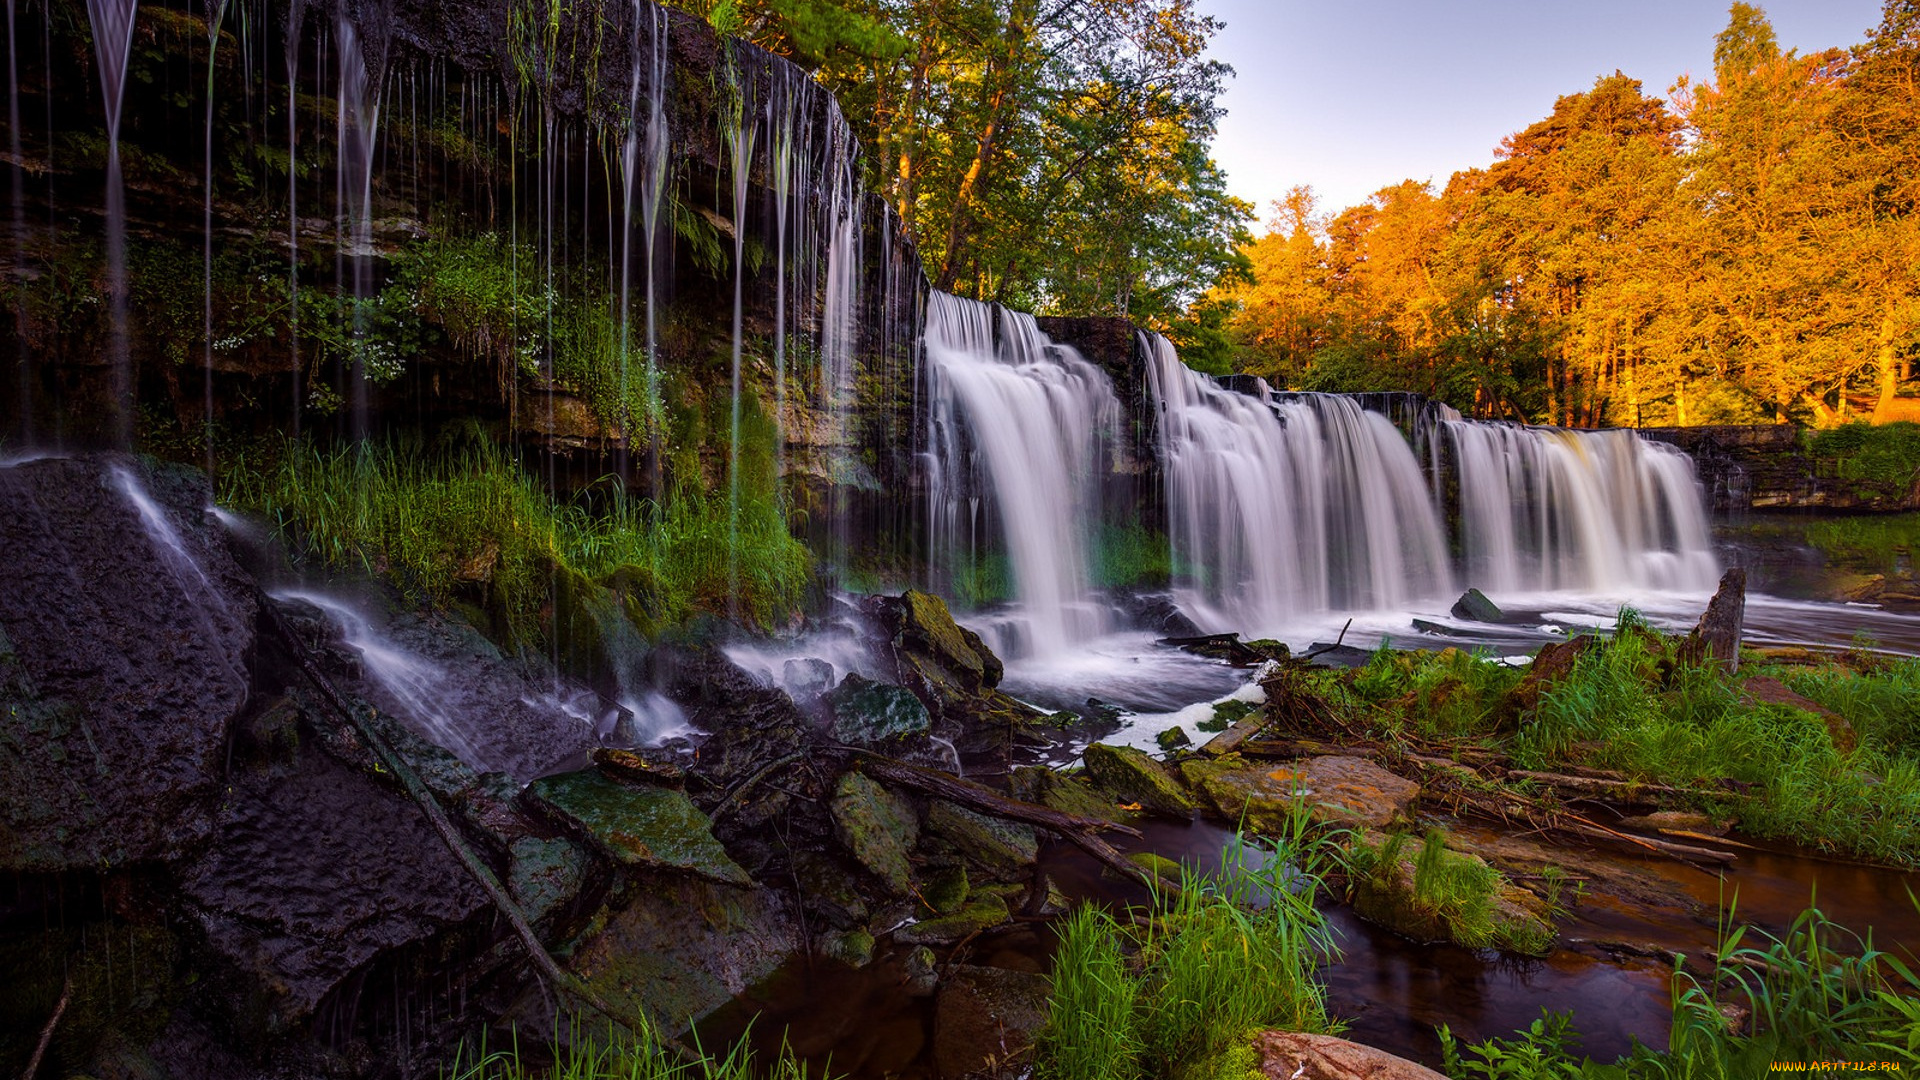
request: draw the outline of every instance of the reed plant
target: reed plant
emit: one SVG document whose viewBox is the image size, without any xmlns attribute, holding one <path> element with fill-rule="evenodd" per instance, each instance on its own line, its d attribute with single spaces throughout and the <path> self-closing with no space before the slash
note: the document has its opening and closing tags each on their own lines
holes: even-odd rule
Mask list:
<svg viewBox="0 0 1920 1080">
<path fill-rule="evenodd" d="M 1158 896 L 1154 915 L 1123 923 L 1102 909 L 1081 909 L 1063 923 L 1048 1023 L 1041 1036 L 1036 1075 L 1047 1080 L 1127 1080 L 1138 1077 L 1196 1080 L 1245 1076 L 1254 1063 L 1248 1036 L 1267 1027 L 1326 1032 L 1338 1028 L 1328 1011 L 1320 970 L 1336 952 L 1331 931 L 1319 906 L 1323 878 L 1336 861 L 1332 841 L 1310 830 L 1305 806 L 1300 804 L 1271 852 L 1234 842 L 1216 875 L 1184 871 L 1177 894 Z"/>
</svg>

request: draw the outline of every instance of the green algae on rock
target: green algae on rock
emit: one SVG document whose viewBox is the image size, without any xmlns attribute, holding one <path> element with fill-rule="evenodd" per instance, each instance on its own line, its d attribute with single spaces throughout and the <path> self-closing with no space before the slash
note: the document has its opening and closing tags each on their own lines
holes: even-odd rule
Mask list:
<svg viewBox="0 0 1920 1080">
<path fill-rule="evenodd" d="M 528 788 L 529 796 L 584 833 L 597 846 L 619 862 L 636 867 L 657 867 L 688 871 L 731 885 L 752 885 L 751 879 L 712 835 L 710 819 L 682 792 L 665 788 L 631 786 L 610 779 L 594 768 L 535 780 Z"/>
<path fill-rule="evenodd" d="M 1118 800 L 1137 804 L 1150 811 L 1177 817 L 1188 817 L 1194 808 L 1192 799 L 1157 761 L 1141 750 L 1095 743 L 1086 749 L 1084 759 L 1088 776 L 1097 788 Z"/>
<path fill-rule="evenodd" d="M 910 803 L 859 772 L 848 772 L 839 780 L 831 806 L 831 812 L 839 839 L 861 864 L 879 878 L 897 895 L 907 895 L 911 889 L 911 866 L 909 855 L 919 836 L 919 819 Z"/>
</svg>

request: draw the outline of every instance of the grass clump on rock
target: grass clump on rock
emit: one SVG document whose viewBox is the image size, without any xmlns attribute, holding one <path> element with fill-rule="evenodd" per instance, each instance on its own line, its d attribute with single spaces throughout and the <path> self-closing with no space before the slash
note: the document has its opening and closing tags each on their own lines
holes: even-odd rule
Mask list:
<svg viewBox="0 0 1920 1080">
<path fill-rule="evenodd" d="M 518 641 L 539 640 L 541 612 L 552 605 L 555 592 L 580 579 L 615 586 L 634 620 L 650 631 L 674 625 L 698 613 L 731 614 L 768 626 L 799 606 L 811 577 L 811 554 L 789 534 L 777 504 L 770 496 L 744 496 L 736 517 L 725 497 L 686 487 L 664 503 L 617 498 L 601 509 L 552 497 L 504 451 L 484 440 L 457 450 L 430 451 L 407 443 L 361 444 L 328 451 L 303 441 L 287 443 L 267 461 L 242 463 L 223 474 L 223 503 L 270 518 L 300 555 L 335 568 L 363 570 L 389 577 L 412 598 L 440 603 L 471 599 Z"/>
</svg>

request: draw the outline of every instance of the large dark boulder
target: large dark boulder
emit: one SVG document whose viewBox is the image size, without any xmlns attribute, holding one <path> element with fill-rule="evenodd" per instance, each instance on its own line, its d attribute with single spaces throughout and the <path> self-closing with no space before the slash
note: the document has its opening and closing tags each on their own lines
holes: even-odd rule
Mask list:
<svg viewBox="0 0 1920 1080">
<path fill-rule="evenodd" d="M 330 754 L 309 731 L 289 772 L 249 770 L 238 776 L 226 799 L 213 845 L 182 869 L 180 888 L 185 909 L 198 929 L 204 969 L 229 1024 L 254 1044 L 293 1033 L 380 962 L 425 973 L 434 957 L 465 951 L 446 948 L 450 933 L 492 931 L 487 899 L 414 802 Z"/>
<path fill-rule="evenodd" d="M 231 725 L 248 702 L 256 611 L 252 590 L 207 512 L 211 500 L 203 477 L 185 470 L 151 469 L 131 457 L 47 458 L 0 468 L 0 736 L 0 870 L 92 869 L 175 858 L 208 837 Z"/>
</svg>

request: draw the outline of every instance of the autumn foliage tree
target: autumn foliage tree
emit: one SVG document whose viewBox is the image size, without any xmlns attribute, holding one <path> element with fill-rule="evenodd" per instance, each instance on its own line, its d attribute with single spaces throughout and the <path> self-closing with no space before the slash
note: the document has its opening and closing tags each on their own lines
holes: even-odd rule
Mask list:
<svg viewBox="0 0 1920 1080">
<path fill-rule="evenodd" d="M 1367 203 L 1323 219 L 1304 190 L 1290 194 L 1266 236 L 1247 246 L 1253 279 L 1215 291 L 1213 302 L 1234 307 L 1231 325 L 1242 369 L 1309 388 L 1422 390 L 1479 415 L 1578 425 L 1840 420 L 1863 412 L 1890 419 L 1896 412 L 1920 345 L 1920 24 L 1913 0 L 1890 0 L 1881 25 L 1863 45 L 1802 55 L 1781 49 L 1761 10 L 1736 2 L 1716 43 L 1713 79 L 1678 83 L 1669 104 L 1617 72 L 1557 101 L 1549 116 L 1504 140 L 1489 167 L 1456 174 L 1441 193 L 1411 181 L 1382 189 Z"/>
</svg>

